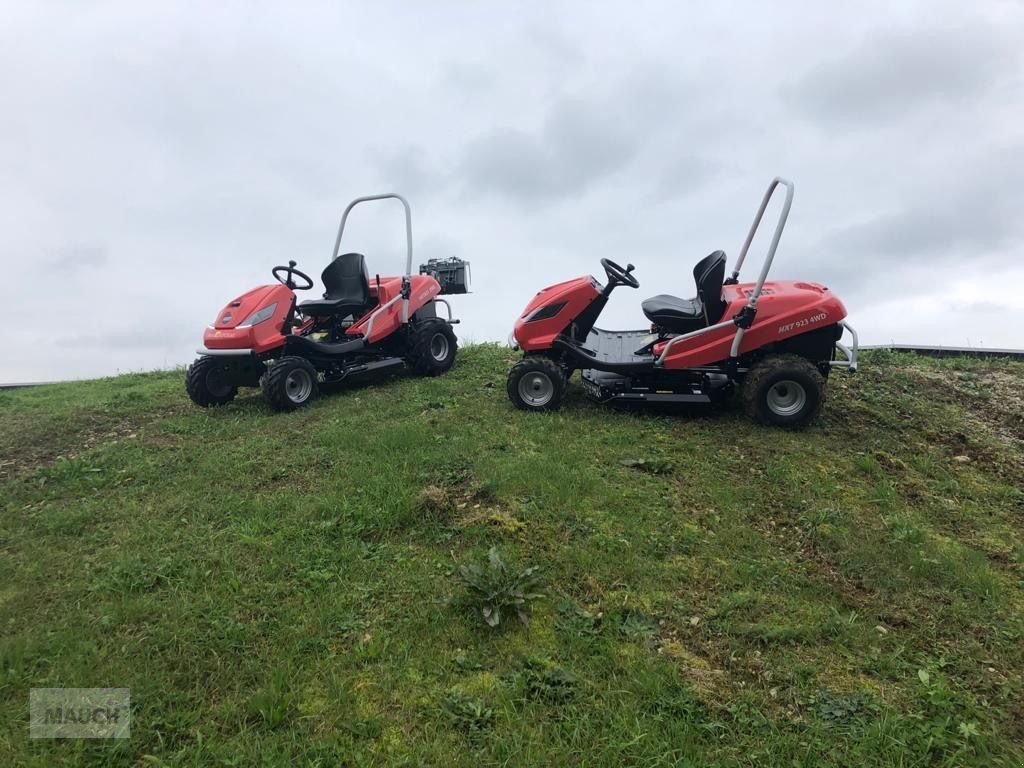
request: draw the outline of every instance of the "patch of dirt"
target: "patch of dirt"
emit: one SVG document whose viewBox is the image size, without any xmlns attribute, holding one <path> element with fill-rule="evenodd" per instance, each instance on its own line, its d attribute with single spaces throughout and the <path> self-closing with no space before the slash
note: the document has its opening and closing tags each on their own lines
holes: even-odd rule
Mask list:
<svg viewBox="0 0 1024 768">
<path fill-rule="evenodd" d="M 455 504 L 446 488 L 439 486 L 430 485 L 422 489 L 414 502 L 414 510 L 420 516 L 440 521 L 447 522 L 453 514 L 455 509 Z"/>
<path fill-rule="evenodd" d="M 668 657 L 677 663 L 681 674 L 695 689 L 703 702 L 715 709 L 724 709 L 743 690 L 759 690 L 767 694 L 764 705 L 778 715 L 795 721 L 801 719 L 799 703 L 793 696 L 788 675 L 773 668 L 758 649 L 747 653 L 737 653 L 704 634 L 701 626 L 690 623 L 682 629 L 662 621 L 653 645 L 658 654 Z"/>
<path fill-rule="evenodd" d="M 734 693 L 734 685 L 731 685 L 725 670 L 717 667 L 711 660 L 687 648 L 671 630 L 663 633 L 658 646 L 658 652 L 678 663 L 682 674 L 694 687 L 702 699 L 710 703 L 719 703 L 730 700 Z"/>
<path fill-rule="evenodd" d="M 486 525 L 503 534 L 524 537 L 527 529 L 526 523 L 518 519 L 508 512 L 499 508 L 487 507 L 477 503 L 471 504 L 464 502 L 456 502 L 457 516 L 456 523 L 459 528 L 482 524 Z"/>
<path fill-rule="evenodd" d="M 846 608 L 867 615 L 876 615 L 880 609 L 876 594 L 864 585 L 860 579 L 846 575 L 839 570 L 835 555 L 822 549 L 816 545 L 810 532 L 803 527 L 777 521 L 774 516 L 764 516 L 754 523 L 754 527 L 770 541 L 774 542 L 779 551 L 798 560 L 811 570 L 812 574 L 828 585 Z"/>
<path fill-rule="evenodd" d="M 965 456 L 970 460 L 996 464 L 1011 463 L 1015 471 L 1024 472 L 1024 383 L 1019 376 L 1003 370 L 991 370 L 968 373 L 908 367 L 905 372 L 921 386 L 922 396 L 931 397 L 961 409 L 964 421 L 973 431 L 990 436 L 1010 449 L 1008 454 L 997 456 L 989 449 L 968 435 L 958 431 L 938 430 L 935 436 L 952 450 L 955 456 Z"/>
<path fill-rule="evenodd" d="M 502 534 L 524 537 L 528 526 L 504 508 L 493 491 L 475 481 L 471 471 L 464 467 L 455 467 L 447 472 L 440 483 L 428 486 L 421 491 L 415 503 L 417 510 L 424 514 L 446 522 L 450 521 L 454 527 L 463 528 L 475 525 L 485 525 Z"/>
<path fill-rule="evenodd" d="M 62 426 L 59 432 L 48 432 L 40 434 L 27 434 L 14 446 L 5 449 L 0 458 L 0 481 L 11 479 L 50 466 L 59 459 L 74 459 L 96 448 L 126 440 L 142 440 L 145 445 L 156 445 L 175 440 L 162 435 L 144 435 L 144 427 L 168 416 L 172 409 L 160 409 L 147 413 L 134 414 L 130 417 L 112 421 L 107 413 L 95 414 L 87 412 L 76 414 L 78 423 L 71 426 Z"/>
<path fill-rule="evenodd" d="M 74 459 L 100 445 L 138 438 L 139 424 L 127 420 L 115 425 L 108 424 L 98 425 L 90 424 L 75 432 L 71 443 L 55 440 L 51 442 L 41 440 L 37 442 L 27 441 L 10 450 L 0 461 L 0 480 L 5 480 L 49 466 L 59 459 Z"/>
</svg>

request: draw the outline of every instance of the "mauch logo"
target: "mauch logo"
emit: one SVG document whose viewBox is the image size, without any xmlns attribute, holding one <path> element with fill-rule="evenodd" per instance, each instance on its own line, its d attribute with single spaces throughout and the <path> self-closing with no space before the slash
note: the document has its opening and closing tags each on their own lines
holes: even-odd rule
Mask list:
<svg viewBox="0 0 1024 768">
<path fill-rule="evenodd" d="M 94 708 L 83 707 L 77 709 L 56 707 L 51 709 L 46 709 L 44 713 L 44 724 L 90 724 L 105 725 L 118 723 L 123 711 L 119 708 L 98 707 Z"/>
<path fill-rule="evenodd" d="M 83 689 L 77 688 L 32 688 L 30 692 L 30 738 L 85 738 L 96 739 L 111 738 L 124 739 L 130 737 L 130 688 L 116 688 Z"/>
</svg>

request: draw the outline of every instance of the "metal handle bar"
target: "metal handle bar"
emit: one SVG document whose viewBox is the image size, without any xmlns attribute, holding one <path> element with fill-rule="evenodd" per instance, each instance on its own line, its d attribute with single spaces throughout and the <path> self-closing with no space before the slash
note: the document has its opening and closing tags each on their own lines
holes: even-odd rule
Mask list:
<svg viewBox="0 0 1024 768">
<path fill-rule="evenodd" d="M 731 277 L 732 282 L 736 281 L 761 221 L 774 192 L 779 185 L 783 185 L 786 189 L 785 201 L 762 268 L 756 284 L 747 304 L 748 308 L 755 309 L 765 281 L 770 269 L 790 211 L 795 188 L 793 182 L 776 176 L 770 184 L 763 198 L 738 258 Z M 671 349 L 675 344 L 729 325 L 732 320 L 723 322 L 686 334 L 672 338 L 657 359 L 656 364 L 662 365 Z M 744 333 L 744 328 L 738 327 L 730 351 L 730 357 L 736 358 Z"/>
<path fill-rule="evenodd" d="M 384 193 L 386 194 L 373 195 L 356 198 L 344 209 L 341 219 L 331 258 L 332 262 L 339 254 L 340 246 L 347 219 L 351 210 L 357 205 L 365 202 L 388 199 L 397 199 L 403 205 L 405 213 L 406 234 L 407 246 L 406 266 L 404 277 L 408 279 L 411 275 L 413 255 L 412 238 L 411 210 L 409 203 L 405 198 L 396 193 Z"/>
<path fill-rule="evenodd" d="M 360 203 L 387 199 L 397 199 L 403 205 L 405 213 L 406 236 L 407 246 L 406 267 L 403 278 L 402 295 L 403 302 L 401 320 L 403 324 L 408 322 L 409 301 L 408 294 L 408 287 L 410 282 L 413 259 L 412 250 L 412 238 L 411 209 L 407 199 L 396 193 L 385 193 L 383 194 L 366 196 L 357 198 L 350 202 L 343 212 L 333 250 L 331 261 L 338 257 L 342 238 L 348 216 L 352 209 Z M 368 328 L 367 337 L 372 330 L 372 324 L 376 315 L 386 307 L 380 307 L 371 318 Z"/>
<path fill-rule="evenodd" d="M 755 309 L 765 281 L 771 266 L 789 214 L 794 193 L 794 184 L 790 181 L 776 176 L 770 184 L 764 196 L 737 261 L 732 277 L 736 279 L 738 275 L 765 211 L 775 190 L 780 184 L 786 186 L 786 195 L 781 213 L 764 262 L 756 284 L 746 306 Z M 745 329 L 739 326 L 729 354 L 733 358 L 737 357 Z"/>
<path fill-rule="evenodd" d="M 794 191 L 794 184 L 790 181 L 776 176 L 769 186 L 764 196 L 740 253 L 731 276 L 733 280 L 737 279 L 750 247 L 766 209 L 775 190 L 779 184 L 786 186 L 786 196 L 777 226 L 768 250 L 766 260 L 762 268 L 756 287 L 755 296 L 759 295 L 773 260 L 791 208 Z"/>
</svg>

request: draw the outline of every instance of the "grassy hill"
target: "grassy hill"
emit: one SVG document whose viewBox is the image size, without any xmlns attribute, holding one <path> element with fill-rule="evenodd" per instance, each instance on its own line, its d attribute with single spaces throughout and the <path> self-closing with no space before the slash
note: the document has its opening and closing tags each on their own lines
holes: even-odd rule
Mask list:
<svg viewBox="0 0 1024 768">
<path fill-rule="evenodd" d="M 515 412 L 505 398 L 504 378 L 512 352 L 488 346 L 465 349 L 451 375 L 438 379 L 397 378 L 338 392 L 293 415 L 273 414 L 254 393 L 218 410 L 200 411 L 186 400 L 180 370 L 0 393 L 0 764 L 643 765 L 759 766 L 1020 765 L 1024 752 L 1024 366 L 1013 363 L 928 360 L 874 352 L 855 377 L 833 376 L 823 418 L 800 434 L 755 427 L 736 410 L 684 415 L 621 412 L 593 405 L 575 385 L 564 409 L 551 416 Z M 28 741 L 28 691 L 34 686 L 130 687 L 135 710 L 128 741 Z M 507 611 L 495 629 L 484 622 L 483 604 L 460 580 L 460 566 L 479 564 L 475 579 L 487 580 L 492 546 L 513 575 L 536 565 L 541 584 L 528 627 Z"/>
</svg>

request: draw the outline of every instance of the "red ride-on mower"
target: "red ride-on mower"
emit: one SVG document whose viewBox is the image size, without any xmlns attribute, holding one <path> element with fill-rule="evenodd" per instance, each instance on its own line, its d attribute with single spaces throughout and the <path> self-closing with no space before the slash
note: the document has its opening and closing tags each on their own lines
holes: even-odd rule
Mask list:
<svg viewBox="0 0 1024 768">
<path fill-rule="evenodd" d="M 235 397 L 240 386 L 261 387 L 269 406 L 280 411 L 297 409 L 317 396 L 320 384 L 334 383 L 369 372 L 407 365 L 420 374 L 434 376 L 447 372 L 455 361 L 457 346 L 450 305 L 438 295 L 468 292 L 468 263 L 457 259 L 431 260 L 412 275 L 411 211 L 408 202 L 396 193 L 357 198 L 344 208 L 331 259 L 321 276 L 326 290 L 322 298 L 297 303 L 294 291 L 313 288 L 313 279 L 297 269 L 295 260 L 271 270 L 278 283 L 258 287 L 229 302 L 205 332 L 200 356 L 187 370 L 186 389 L 193 402 L 204 407 L 227 403 Z M 407 245 L 406 268 L 402 277 L 370 277 L 362 253 L 338 254 L 349 213 L 358 203 L 392 198 L 399 200 L 404 207 Z M 446 317 L 438 316 L 438 305 L 446 308 Z"/>
<path fill-rule="evenodd" d="M 834 366 L 856 371 L 857 335 L 845 319 L 847 313 L 841 301 L 821 284 L 797 281 L 765 282 L 790 210 L 794 189 L 792 183 L 776 177 L 769 186 L 730 277 L 725 279 L 726 255 L 718 250 L 701 260 L 694 269 L 697 297 L 685 300 L 671 295 L 657 295 L 642 302 L 642 310 L 651 322 L 650 330 L 610 331 L 594 327 L 613 289 L 621 285 L 639 288 L 632 263 L 624 268 L 607 259 L 600 260 L 608 278 L 605 286 L 589 275 L 545 288 L 535 296 L 515 324 L 510 344 L 526 354 L 511 370 L 507 384 L 508 397 L 519 408 L 535 412 L 558 408 L 573 370 L 580 369 L 584 390 L 603 403 L 706 403 L 724 400 L 740 384 L 747 411 L 757 422 L 793 427 L 807 425 L 817 414 L 824 403 L 826 379 Z M 757 282 L 739 284 L 739 273 L 772 194 L 781 185 L 787 190 L 784 205 Z M 849 346 L 840 343 L 845 328 L 853 339 Z"/>
</svg>

